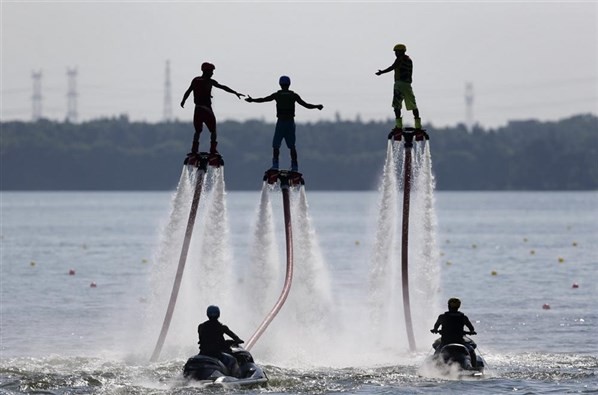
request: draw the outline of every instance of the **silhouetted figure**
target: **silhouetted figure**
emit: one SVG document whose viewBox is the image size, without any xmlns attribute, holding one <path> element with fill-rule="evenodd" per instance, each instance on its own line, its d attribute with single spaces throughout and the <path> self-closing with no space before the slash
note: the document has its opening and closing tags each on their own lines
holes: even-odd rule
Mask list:
<svg viewBox="0 0 598 395">
<path fill-rule="evenodd" d="M 448 311 L 440 315 L 439 316 L 431 332 L 436 334 L 440 332 L 441 334 L 441 341 L 439 347 L 452 343 L 464 344 L 468 348 L 470 355 L 472 365 L 475 369 L 477 360 L 474 349 L 464 338 L 465 334 L 464 327 L 467 327 L 472 335 L 476 334 L 474 327 L 467 316 L 463 313 L 458 311 L 461 305 L 461 301 L 457 298 L 450 298 L 448 301 Z M 439 331 L 439 326 L 442 329 Z"/>
<path fill-rule="evenodd" d="M 279 169 L 279 152 L 283 138 L 290 151 L 291 161 L 291 171 L 298 171 L 298 164 L 296 146 L 296 134 L 295 136 L 296 127 L 294 119 L 295 113 L 295 102 L 308 109 L 315 109 L 322 110 L 324 105 L 318 104 L 319 105 L 310 104 L 302 100 L 298 94 L 288 89 L 291 82 L 289 76 L 280 76 L 279 83 L 282 89 L 264 98 L 252 98 L 249 96 L 245 100 L 249 102 L 263 103 L 264 102 L 276 101 L 277 117 L 275 132 L 272 143 L 273 150 L 272 169 Z"/>
<path fill-rule="evenodd" d="M 212 86 L 236 95 L 239 99 L 246 95 L 240 94 L 226 86 L 219 83 L 211 78 L 215 69 L 213 64 L 206 62 L 201 65 L 202 75 L 193 79 L 180 104 L 182 108 L 190 93 L 193 92 L 195 107 L 193 122 L 195 130 L 191 151 L 189 155 L 197 154 L 199 151 L 199 140 L 204 122 L 211 134 L 211 138 L 210 153 L 217 154 L 217 141 L 216 120 L 213 112 L 211 103 L 212 93 Z"/>
<path fill-rule="evenodd" d="M 239 344 L 244 342 L 233 332 L 229 328 L 218 321 L 220 314 L 220 310 L 218 306 L 210 305 L 207 309 L 206 314 L 209 319 L 198 326 L 198 330 L 200 354 L 209 356 L 221 360 L 229 369 L 233 375 L 238 375 L 238 365 L 236 360 L 230 353 L 230 348 L 225 341 L 224 334 L 228 335 L 235 343 Z"/>
<path fill-rule="evenodd" d="M 401 113 L 401 108 L 404 100 L 407 111 L 413 111 L 415 121 L 414 125 L 416 129 L 421 129 L 421 121 L 414 93 L 411 85 L 412 81 L 413 62 L 406 53 L 406 46 L 403 44 L 398 44 L 393 47 L 396 57 L 394 64 L 383 70 L 379 70 L 374 74 L 380 75 L 394 70 L 394 82 L 392 106 L 394 110 L 396 122 L 395 127 L 399 129 L 403 128 Z"/>
</svg>

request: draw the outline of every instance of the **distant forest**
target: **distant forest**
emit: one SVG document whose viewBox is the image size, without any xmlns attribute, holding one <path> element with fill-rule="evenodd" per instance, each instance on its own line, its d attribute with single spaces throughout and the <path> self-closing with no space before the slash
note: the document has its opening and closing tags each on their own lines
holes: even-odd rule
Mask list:
<svg viewBox="0 0 598 395">
<path fill-rule="evenodd" d="M 126 116 L 78 123 L 48 121 L 0 123 L 0 190 L 174 190 L 181 174 L 182 162 L 191 145 L 193 127 L 190 122 L 146 123 L 129 121 Z M 598 190 L 598 116 L 580 115 L 556 122 L 518 121 L 496 129 L 477 128 L 468 133 L 464 125 L 444 128 L 428 127 L 433 168 L 438 190 Z M 306 181 L 306 188 L 313 190 L 371 190 L 377 187 L 385 159 L 388 133 L 393 121 L 377 122 L 344 121 L 297 123 L 297 143 L 300 169 Z M 219 150 L 225 161 L 225 178 L 227 190 L 255 190 L 261 188 L 263 172 L 271 165 L 271 141 L 275 124 L 255 120 L 246 122 L 224 121 L 219 123 Z M 284 143 L 281 149 L 281 166 L 290 166 L 289 152 Z M 207 150 L 210 134 L 203 130 L 200 149 Z"/>
</svg>

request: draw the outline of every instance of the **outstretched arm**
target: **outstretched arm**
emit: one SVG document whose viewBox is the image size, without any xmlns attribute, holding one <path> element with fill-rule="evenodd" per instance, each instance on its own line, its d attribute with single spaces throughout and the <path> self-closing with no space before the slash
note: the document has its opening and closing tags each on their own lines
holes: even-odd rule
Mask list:
<svg viewBox="0 0 598 395">
<path fill-rule="evenodd" d="M 316 105 L 305 102 L 303 99 L 302 100 L 298 94 L 296 98 L 296 99 L 299 104 L 306 108 L 311 109 L 316 109 L 321 110 L 323 109 L 323 105 L 320 104 Z"/>
<path fill-rule="evenodd" d="M 226 86 L 218 83 L 217 82 L 212 80 L 212 82 L 213 86 L 223 90 L 230 93 L 235 94 L 240 100 L 240 98 L 246 96 L 243 94 L 241 94 Z"/>
<path fill-rule="evenodd" d="M 186 101 L 192 91 L 193 83 L 191 83 L 190 87 L 188 89 L 184 94 L 183 98 L 180 104 L 180 106 L 184 108 L 185 101 Z"/>
<path fill-rule="evenodd" d="M 250 103 L 253 102 L 258 103 L 269 102 L 274 100 L 276 95 L 272 94 L 268 96 L 263 98 L 253 98 L 249 96 L 244 100 Z"/>
<path fill-rule="evenodd" d="M 391 71 L 395 69 L 397 65 L 398 60 L 395 60 L 392 65 L 387 68 L 383 70 L 378 70 L 375 74 L 379 76 L 380 75 Z"/>
</svg>

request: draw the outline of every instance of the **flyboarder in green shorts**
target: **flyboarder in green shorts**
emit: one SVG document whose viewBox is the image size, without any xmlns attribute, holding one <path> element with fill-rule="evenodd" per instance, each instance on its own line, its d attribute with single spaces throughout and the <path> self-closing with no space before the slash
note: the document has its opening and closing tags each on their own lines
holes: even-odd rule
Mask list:
<svg viewBox="0 0 598 395">
<path fill-rule="evenodd" d="M 318 104 L 319 105 L 310 104 L 301 99 L 299 95 L 289 89 L 291 82 L 289 76 L 281 76 L 279 82 L 281 89 L 274 93 L 264 98 L 251 98 L 249 95 L 245 100 L 250 103 L 252 102 L 261 103 L 265 102 L 276 101 L 277 117 L 278 118 L 272 144 L 273 150 L 272 169 L 278 169 L 279 165 L 279 151 L 283 138 L 287 146 L 290 150 L 291 160 L 291 171 L 298 171 L 297 151 L 295 145 L 296 138 L 295 133 L 296 128 L 294 119 L 295 111 L 295 102 L 308 109 L 315 109 L 322 110 L 324 105 Z"/>
<path fill-rule="evenodd" d="M 411 59 L 406 53 L 406 46 L 403 44 L 396 44 L 393 49 L 397 58 L 392 65 L 383 70 L 379 70 L 374 74 L 380 75 L 394 70 L 394 74 L 395 80 L 394 85 L 392 106 L 394 110 L 396 122 L 395 126 L 398 130 L 403 128 L 401 114 L 401 107 L 404 100 L 407 111 L 412 111 L 415 120 L 414 125 L 416 129 L 422 129 L 421 121 L 415 98 L 411 84 L 412 82 L 412 76 L 413 64 Z"/>
</svg>

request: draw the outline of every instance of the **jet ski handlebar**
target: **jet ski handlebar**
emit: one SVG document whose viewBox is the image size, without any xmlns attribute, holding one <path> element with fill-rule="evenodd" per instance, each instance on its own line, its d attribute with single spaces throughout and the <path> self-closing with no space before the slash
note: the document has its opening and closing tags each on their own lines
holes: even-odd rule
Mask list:
<svg viewBox="0 0 598 395">
<path fill-rule="evenodd" d="M 244 341 L 240 339 L 239 340 L 227 339 L 226 338 L 225 343 L 228 347 L 234 346 L 238 346 L 243 343 L 244 343 Z"/>
<path fill-rule="evenodd" d="M 464 335 L 477 335 L 477 332 L 473 331 L 463 331 Z M 437 330 L 431 329 L 430 332 L 434 334 L 441 334 L 444 332 L 441 330 Z"/>
</svg>

